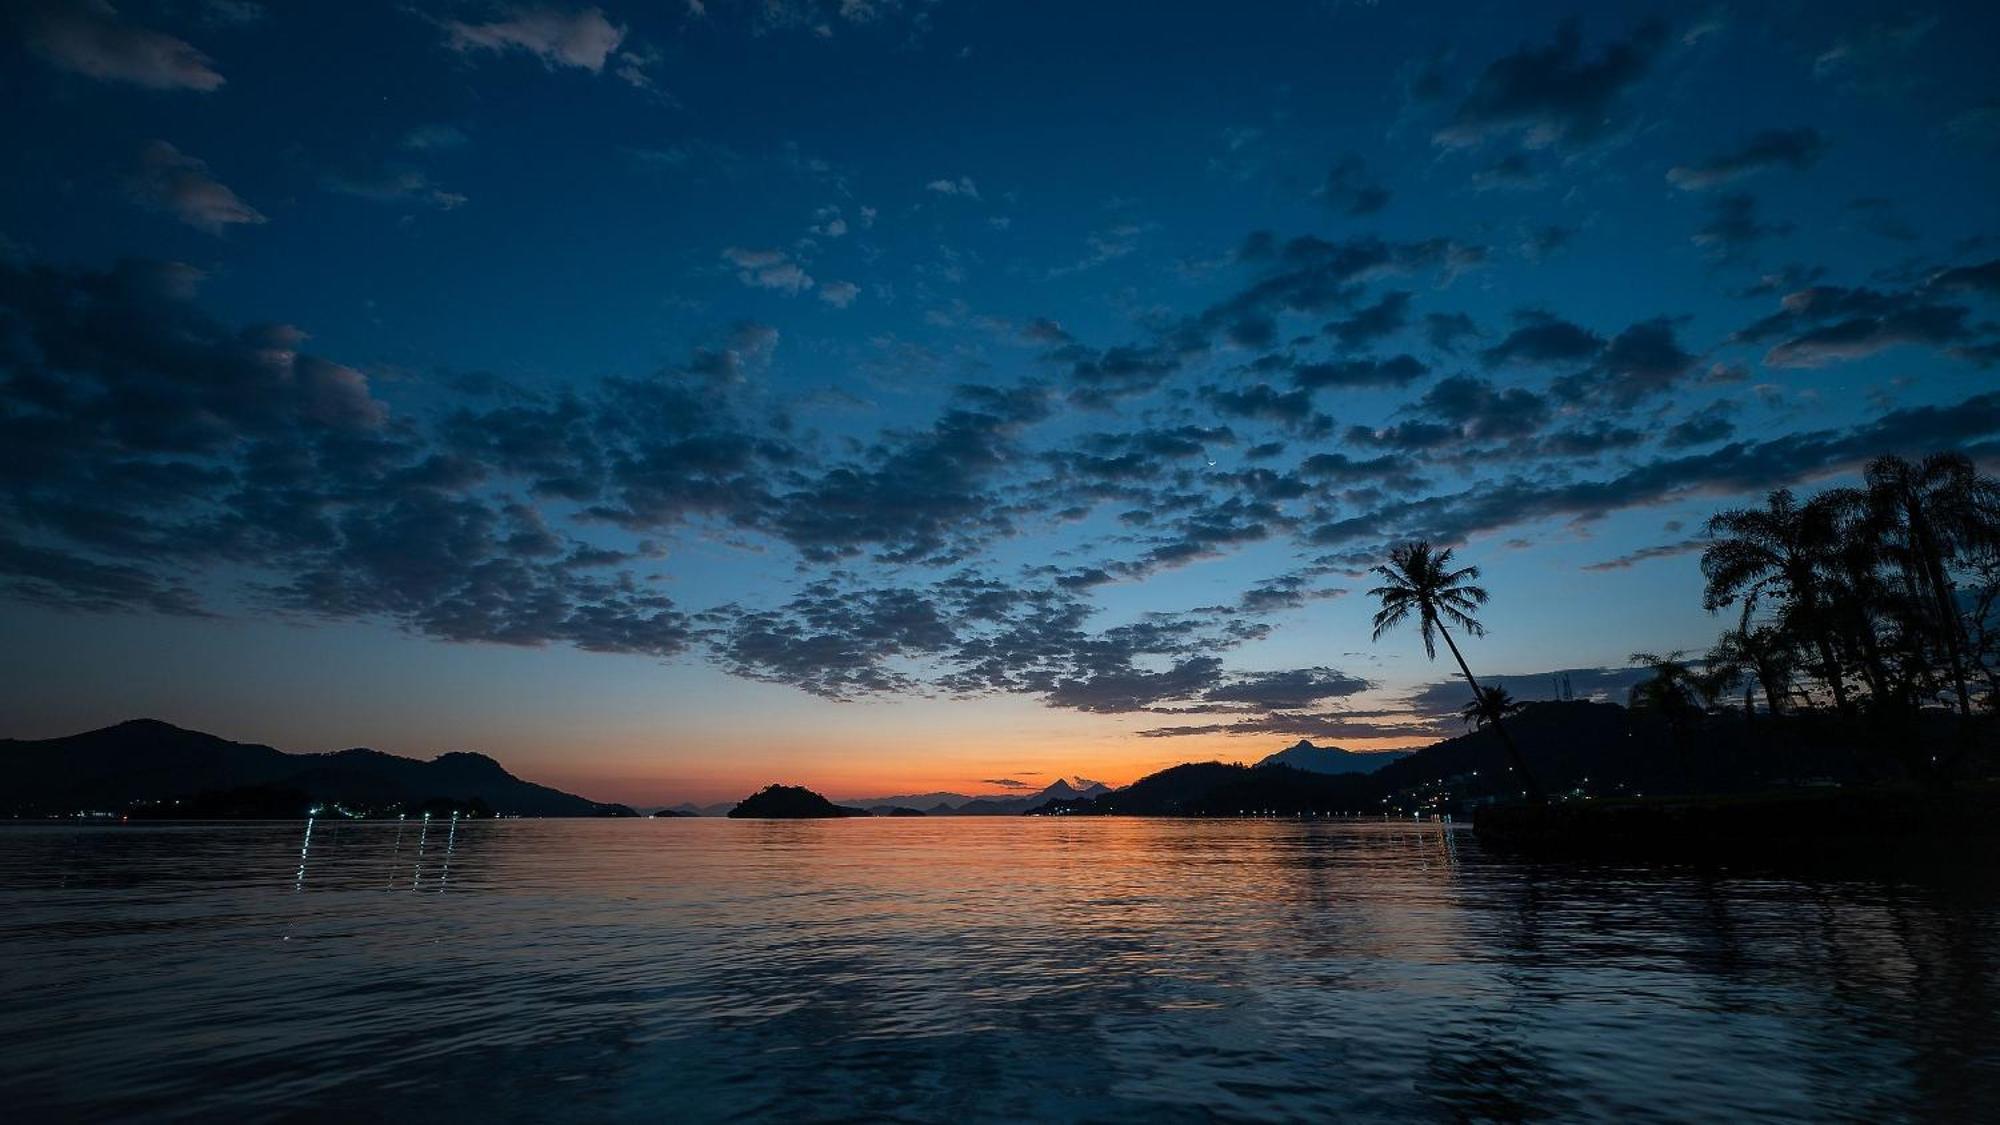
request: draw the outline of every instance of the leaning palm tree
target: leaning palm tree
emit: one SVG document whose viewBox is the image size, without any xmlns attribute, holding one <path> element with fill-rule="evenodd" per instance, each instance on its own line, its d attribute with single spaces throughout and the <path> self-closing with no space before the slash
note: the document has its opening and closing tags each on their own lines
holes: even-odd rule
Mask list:
<svg viewBox="0 0 2000 1125">
<path fill-rule="evenodd" d="M 1427 657 L 1435 660 L 1435 638 L 1442 636 L 1478 703 L 1485 696 L 1446 627 L 1447 620 L 1474 636 L 1484 636 L 1485 628 L 1472 614 L 1489 599 L 1486 590 L 1472 583 L 1480 576 L 1477 566 L 1452 569 L 1453 549 L 1434 550 L 1428 542 L 1420 540 L 1393 548 L 1386 564 L 1372 568 L 1385 582 L 1368 593 L 1382 605 L 1373 619 L 1373 640 L 1416 613 Z M 1543 791 L 1496 712 L 1490 718 L 1512 764 L 1533 800 L 1543 800 Z"/>
<path fill-rule="evenodd" d="M 1459 713 L 1468 726 L 1482 727 L 1489 721 L 1519 712 L 1524 705 L 1512 697 L 1505 687 L 1496 685 L 1481 688 L 1475 700 L 1465 705 Z"/>
</svg>

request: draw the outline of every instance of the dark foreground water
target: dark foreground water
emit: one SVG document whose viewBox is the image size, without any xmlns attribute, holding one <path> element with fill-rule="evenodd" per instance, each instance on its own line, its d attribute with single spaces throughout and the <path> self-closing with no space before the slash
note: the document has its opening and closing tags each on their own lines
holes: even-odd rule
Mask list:
<svg viewBox="0 0 2000 1125">
<path fill-rule="evenodd" d="M 98 828 L 0 827 L 0 1119 L 23 1121 L 94 1117 L 686 1120 L 1245 1119 L 1992 1120 L 2000 1117 L 2000 899 L 1989 885 L 1713 877 L 1690 871 L 1533 866 L 1484 856 L 1462 829 L 1379 823 L 883 819 L 839 822 L 525 821 L 418 825 L 326 823 Z"/>
</svg>

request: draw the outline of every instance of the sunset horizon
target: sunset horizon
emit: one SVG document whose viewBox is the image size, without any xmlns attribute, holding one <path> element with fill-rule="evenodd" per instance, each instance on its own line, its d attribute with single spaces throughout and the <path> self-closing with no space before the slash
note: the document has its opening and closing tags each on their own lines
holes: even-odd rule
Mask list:
<svg viewBox="0 0 2000 1125">
<path fill-rule="evenodd" d="M 1948 1120 L 1994 1103 L 1995 999 L 1966 984 L 1994 970 L 2000 757 L 2000 5 L 1956 0 L 1736 4 L 1307 0 L 1255 4 L 924 0 L 13 0 L 0 21 L 0 597 L 0 849 L 0 963 L 0 1037 L 36 1043 L 0 1069 L 0 1106 L 44 1117 L 817 1120 L 1635 1120 Z"/>
</svg>

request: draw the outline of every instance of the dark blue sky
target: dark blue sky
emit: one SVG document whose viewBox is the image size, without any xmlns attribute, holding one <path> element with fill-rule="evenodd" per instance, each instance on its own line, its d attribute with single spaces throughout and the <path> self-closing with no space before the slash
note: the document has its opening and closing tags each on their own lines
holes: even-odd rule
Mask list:
<svg viewBox="0 0 2000 1125">
<path fill-rule="evenodd" d="M 1117 779 L 1188 756 L 1254 757 L 1298 735 L 1367 746 L 1423 737 L 1449 703 L 1412 639 L 1368 643 L 1364 571 L 1393 540 L 1427 534 L 1483 567 L 1496 599 L 1474 663 L 1533 688 L 1553 669 L 1612 668 L 1633 648 L 1703 647 L 1718 625 L 1699 610 L 1696 533 L 1709 513 L 1784 484 L 1817 487 L 1879 452 L 1995 448 L 2000 111 L 1991 5 L 1622 5 L 817 3 L 275 5 L 175 2 L 13 4 L 6 30 L 0 197 L 0 615 L 9 636 L 4 734 L 41 735 L 147 713 L 299 749 L 365 742 L 410 753 L 464 745 L 606 797 L 726 795 L 779 774 L 843 790 L 1080 772 Z"/>
</svg>

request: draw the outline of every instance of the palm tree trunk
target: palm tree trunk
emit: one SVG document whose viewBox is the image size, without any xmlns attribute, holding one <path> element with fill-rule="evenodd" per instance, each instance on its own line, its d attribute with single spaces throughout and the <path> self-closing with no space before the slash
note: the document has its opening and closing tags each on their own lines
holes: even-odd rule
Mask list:
<svg viewBox="0 0 2000 1125">
<path fill-rule="evenodd" d="M 1962 717 L 1969 720 L 1971 713 L 1968 685 L 1962 653 L 1962 622 L 1955 603 L 1955 592 L 1949 576 L 1939 559 L 1931 559 L 1926 561 L 1931 571 L 1930 582 L 1933 587 L 1939 618 L 1939 629 L 1945 645 Z"/>
<path fill-rule="evenodd" d="M 1821 674 L 1828 684 L 1834 697 L 1837 711 L 1844 716 L 1850 713 L 1851 708 L 1844 681 L 1844 670 L 1834 655 L 1832 641 L 1823 627 L 1815 629 L 1815 644 L 1821 658 Z"/>
<path fill-rule="evenodd" d="M 1522 756 L 1499 715 L 1495 714 L 1490 717 L 1494 727 L 1515 770 L 1521 775 L 1531 800 L 1539 802 L 1546 800 L 1546 796 L 1539 783 Z M 1436 621 L 1437 625 L 1473 693 L 1476 702 L 1484 699 L 1481 689 L 1442 621 Z"/>
</svg>

